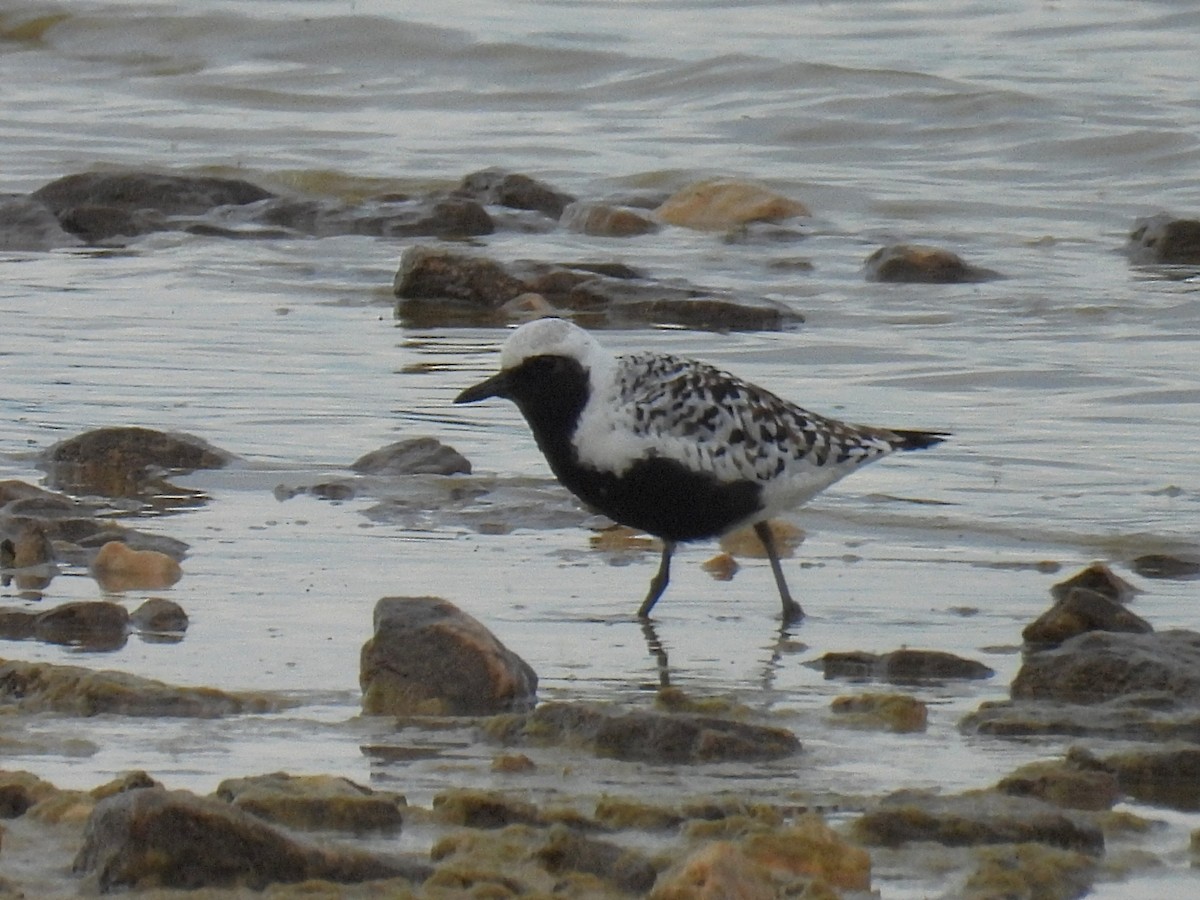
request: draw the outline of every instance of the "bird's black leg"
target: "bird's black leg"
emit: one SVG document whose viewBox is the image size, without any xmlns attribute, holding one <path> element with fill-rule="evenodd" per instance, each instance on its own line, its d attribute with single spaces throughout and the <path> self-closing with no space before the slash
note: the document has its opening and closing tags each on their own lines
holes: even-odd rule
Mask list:
<svg viewBox="0 0 1200 900">
<path fill-rule="evenodd" d="M 648 593 L 638 612 L 638 618 L 648 619 L 652 609 L 666 588 L 669 582 L 670 566 L 670 561 L 676 545 L 674 541 L 664 539 L 662 556 L 659 569 L 651 581 Z"/>
<path fill-rule="evenodd" d="M 761 521 L 754 524 L 754 529 L 767 553 L 777 587 L 779 591 L 782 607 L 782 619 L 784 625 L 801 620 L 805 615 L 800 605 L 791 597 L 790 592 L 786 583 L 775 545 L 773 535 L 767 522 Z"/>
</svg>

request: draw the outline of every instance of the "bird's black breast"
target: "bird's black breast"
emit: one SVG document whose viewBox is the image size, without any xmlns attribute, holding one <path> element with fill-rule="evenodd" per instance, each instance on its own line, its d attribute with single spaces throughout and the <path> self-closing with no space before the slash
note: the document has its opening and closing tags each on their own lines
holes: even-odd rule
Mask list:
<svg viewBox="0 0 1200 900">
<path fill-rule="evenodd" d="M 761 509 L 761 486 L 755 481 L 722 482 L 707 473 L 697 473 L 672 460 L 652 457 L 636 461 L 620 475 L 597 470 L 569 460 L 565 465 L 552 459 L 551 465 L 560 481 L 587 504 L 615 521 L 666 539 L 684 541 L 703 539 L 723 534 Z"/>
<path fill-rule="evenodd" d="M 692 471 L 680 463 L 666 458 L 648 457 L 634 461 L 619 474 L 580 464 L 572 438 L 590 394 L 588 374 L 575 360 L 549 356 L 532 358 L 511 372 L 509 394 L 527 420 L 538 444 L 559 481 L 586 504 L 617 522 L 663 538 L 679 541 L 697 540 L 722 534 L 760 510 L 761 486 L 755 481 L 722 482 L 708 473 Z"/>
</svg>

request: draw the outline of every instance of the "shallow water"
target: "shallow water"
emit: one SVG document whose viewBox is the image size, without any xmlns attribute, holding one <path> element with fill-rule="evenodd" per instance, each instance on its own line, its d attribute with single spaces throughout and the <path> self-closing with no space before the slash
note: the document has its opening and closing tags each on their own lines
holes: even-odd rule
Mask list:
<svg viewBox="0 0 1200 900">
<path fill-rule="evenodd" d="M 781 299 L 807 316 L 797 331 L 724 335 L 665 328 L 606 332 L 613 349 L 653 348 L 710 359 L 812 409 L 856 421 L 954 432 L 936 451 L 890 459 L 836 486 L 794 517 L 808 537 L 786 571 L 809 616 L 791 635 L 808 648 L 777 655 L 777 601 L 766 563 L 748 560 L 731 583 L 714 582 L 698 567 L 716 548 L 685 547 L 656 620 L 674 684 L 772 710 L 806 742 L 800 758 L 754 771 L 654 774 L 663 789 L 825 792 L 870 794 L 902 786 L 978 787 L 1060 746 L 962 739 L 954 725 L 982 700 L 1006 697 L 1023 626 L 1047 606 L 1049 585 L 1096 558 L 1122 571 L 1140 553 L 1196 551 L 1200 492 L 1194 449 L 1200 410 L 1200 282 L 1192 272 L 1132 267 L 1118 251 L 1137 215 L 1200 212 L 1200 106 L 1194 66 L 1195 9 L 1188 3 L 956 3 L 452 2 L 400 11 L 387 2 L 211 3 L 199 11 L 142 3 L 23 4 L 0 13 L 1 191 L 28 192 L 63 174 L 107 165 L 217 171 L 336 198 L 449 184 L 488 164 L 528 173 L 582 197 L 671 189 L 712 174 L 757 178 L 815 210 L 806 240 L 736 243 L 676 228 L 630 240 L 503 232 L 478 242 L 498 259 L 620 259 L 656 275 Z M 395 739 L 388 724 L 357 721 L 357 658 L 379 596 L 439 593 L 478 616 L 539 672 L 543 698 L 638 699 L 660 675 L 633 614 L 657 557 L 600 555 L 579 526 L 485 535 L 436 515 L 403 521 L 374 509 L 379 498 L 277 500 L 273 489 L 348 477 L 348 462 L 399 437 L 432 433 L 464 453 L 479 472 L 556 491 L 516 410 L 502 403 L 453 408 L 454 393 L 494 368 L 500 329 L 412 327 L 392 316 L 391 282 L 405 242 L 356 237 L 253 242 L 159 233 L 119 250 L 0 255 L 0 317 L 4 323 L 0 476 L 40 480 L 32 458 L 53 442 L 105 424 L 141 424 L 196 433 L 245 462 L 179 481 L 209 495 L 205 506 L 133 524 L 190 543 L 184 578 L 171 593 L 193 619 L 182 644 L 131 643 L 113 654 L 87 654 L 35 643 L 4 644 L 0 656 L 117 668 L 176 682 L 291 692 L 301 705 L 287 714 L 215 723 L 39 720 L 27 727 L 92 742 L 93 752 L 5 753 L 4 768 L 28 768 L 63 786 L 89 786 L 127 768 L 145 768 L 171 785 L 209 791 L 223 777 L 284 768 L 395 783 L 421 803 L 447 782 L 492 783 L 487 752 L 458 737 L 433 761 L 388 765 L 359 747 Z M 918 692 L 932 705 L 929 734 L 894 737 L 831 729 L 824 718 L 831 698 L 852 689 L 803 664 L 831 650 L 891 650 L 903 645 L 960 652 L 997 670 L 990 682 Z M 881 244 L 899 240 L 942 244 L 1008 277 L 960 287 L 865 283 L 861 262 Z M 1135 610 L 1158 627 L 1198 628 L 1197 583 L 1130 578 L 1144 589 Z M 646 782 L 642 767 L 598 764 L 595 789 L 634 793 Z M 86 573 L 56 579 L 42 604 L 98 596 Z M 1178 816 L 1165 847 L 1198 823 Z M 1110 884 L 1103 897 L 1140 896 Z"/>
</svg>

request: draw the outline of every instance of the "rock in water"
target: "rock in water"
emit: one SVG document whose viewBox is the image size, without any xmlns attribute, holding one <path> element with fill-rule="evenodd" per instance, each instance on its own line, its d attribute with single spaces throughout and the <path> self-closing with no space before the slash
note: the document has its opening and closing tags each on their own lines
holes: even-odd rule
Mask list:
<svg viewBox="0 0 1200 900">
<path fill-rule="evenodd" d="M 503 645 L 484 625 L 446 600 L 433 597 L 386 597 L 377 602 L 374 615 L 374 636 L 363 645 L 360 664 L 360 682 L 363 693 L 363 711 L 368 714 L 393 715 L 489 715 L 525 708 L 535 703 L 537 675 L 525 661 Z"/>
</svg>

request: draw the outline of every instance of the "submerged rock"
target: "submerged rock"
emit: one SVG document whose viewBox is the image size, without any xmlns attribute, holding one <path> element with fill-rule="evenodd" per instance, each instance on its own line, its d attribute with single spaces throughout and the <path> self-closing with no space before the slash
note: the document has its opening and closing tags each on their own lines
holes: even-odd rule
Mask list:
<svg viewBox="0 0 1200 900">
<path fill-rule="evenodd" d="M 638 236 L 655 232 L 661 227 L 641 210 L 606 203 L 577 201 L 566 207 L 561 215 L 561 224 L 569 230 L 600 237 L 627 237 Z"/>
<path fill-rule="evenodd" d="M 994 671 L 980 662 L 963 658 L 947 652 L 918 650 L 904 648 L 881 655 L 863 651 L 837 652 L 826 653 L 812 665 L 823 670 L 825 679 L 843 678 L 861 681 L 877 680 L 897 684 L 917 684 L 959 679 L 985 679 L 994 676 Z"/>
<path fill-rule="evenodd" d="M 1023 843 L 1010 846 L 980 848 L 977 852 L 978 864 L 963 886 L 961 900 L 1000 900 L 1004 898 L 1027 898 L 1033 900 L 1072 900 L 1087 895 L 1097 874 L 1098 864 L 1094 856 L 1080 852 L 1060 849 L 1036 843 Z"/>
<path fill-rule="evenodd" d="M 14 582 L 18 590 L 35 592 L 45 589 L 59 572 L 55 550 L 44 524 L 34 519 L 22 517 L 6 522 L 0 519 L 0 531 L 15 532 L 15 537 L 5 537 L 0 542 L 0 582 L 4 587 Z"/>
<path fill-rule="evenodd" d="M 53 712 L 67 715 L 90 716 L 106 713 L 119 715 L 206 718 L 249 712 L 264 712 L 277 707 L 278 703 L 264 696 L 236 695 L 211 688 L 175 686 L 121 672 L 51 664 L 0 660 L 0 703 L 13 703 L 22 713 Z"/>
<path fill-rule="evenodd" d="M 927 283 L 936 284 L 969 283 L 991 280 L 1001 277 L 998 272 L 969 264 L 958 255 L 942 248 L 921 245 L 897 244 L 883 247 L 877 250 L 867 258 L 865 265 L 867 279 L 872 281 L 898 283 Z"/>
<path fill-rule="evenodd" d="M 79 237 L 63 228 L 58 219 L 46 205 L 28 197 L 17 195 L 0 195 L 0 252 L 44 252 L 60 248 L 77 246 L 82 243 Z"/>
<path fill-rule="evenodd" d="M 455 191 L 457 195 L 471 198 L 484 205 L 494 205 L 539 212 L 552 219 L 558 220 L 568 204 L 574 202 L 574 197 L 530 176 L 495 168 L 490 168 L 471 173 L 464 177 Z"/>
<path fill-rule="evenodd" d="M 1137 219 L 1125 249 L 1132 261 L 1139 264 L 1168 264 L 1189 265 L 1200 264 L 1200 219 L 1179 219 L 1164 213 L 1153 216 Z"/>
<path fill-rule="evenodd" d="M 214 886 L 238 886 L 261 890 L 275 883 L 293 883 L 316 879 L 347 883 L 399 877 L 422 881 L 430 871 L 424 864 L 382 858 L 358 850 L 330 845 L 315 846 L 295 839 L 258 818 L 218 800 L 198 797 L 188 792 L 145 788 L 123 792 L 99 802 L 87 822 L 82 846 L 73 863 L 74 872 L 91 876 L 102 893 L 121 888 L 162 887 L 192 889 Z"/>
<path fill-rule="evenodd" d="M 97 429 L 55 444 L 39 455 L 39 466 L 47 471 L 49 483 L 54 487 L 77 493 L 91 493 L 111 497 L 125 497 L 138 495 L 148 482 L 166 472 L 183 472 L 224 467 L 233 459 L 232 455 L 216 448 L 199 438 L 187 434 L 169 433 L 141 427 L 113 426 Z"/>
<path fill-rule="evenodd" d="M 546 703 L 527 713 L 497 717 L 484 724 L 485 734 L 506 744 L 560 744 L 584 748 L 597 755 L 621 760 L 671 764 L 690 764 L 732 761 L 770 760 L 792 755 L 801 749 L 801 743 L 790 731 L 704 715 L 666 713 L 655 711 L 614 712 L 586 704 Z"/>
<path fill-rule="evenodd" d="M 803 321 L 803 317 L 782 303 L 765 298 L 749 298 L 730 292 L 711 291 L 685 284 L 656 282 L 623 266 L 526 262 L 505 265 L 487 258 L 438 247 L 414 246 L 404 252 L 392 289 L 398 299 L 396 313 L 407 320 L 441 322 L 461 320 L 478 323 L 506 321 L 508 305 L 522 295 L 537 294 L 551 307 L 584 316 L 590 324 L 616 326 L 636 322 L 666 323 L 713 330 L 777 330 Z"/>
<path fill-rule="evenodd" d="M 96 244 L 117 236 L 130 237 L 170 227 L 168 217 L 200 215 L 221 206 L 251 204 L 274 196 L 271 192 L 243 180 L 204 176 L 173 175 L 144 172 L 93 172 L 64 176 L 33 192 L 31 198 L 47 206 L 66 230 Z"/>
<path fill-rule="evenodd" d="M 471 473 L 471 463 L 455 449 L 432 437 L 424 436 L 398 441 L 363 455 L 351 464 L 351 469 L 362 474 L 389 475 L 432 474 L 447 475 Z"/>
<path fill-rule="evenodd" d="M 484 625 L 444 599 L 432 597 L 390 597 L 379 600 L 374 611 L 374 634 L 361 649 L 360 673 L 364 713 L 378 715 L 442 715 L 459 716 L 488 715 L 529 706 L 536 700 L 537 675 L 527 663 L 500 642 Z"/>
<path fill-rule="evenodd" d="M 219 784 L 215 793 L 218 798 L 260 818 L 298 829 L 338 830 L 359 834 L 378 831 L 397 832 L 401 829 L 405 799 L 402 795 L 370 789 L 344 778 L 324 775 L 298 776 L 278 772 L 273 774 L 225 780 Z"/>
<path fill-rule="evenodd" d="M 1131 566 L 1136 573 L 1146 578 L 1180 580 L 1200 579 L 1200 559 L 1182 557 L 1166 554 L 1147 554 L 1133 559 Z"/>
</svg>

